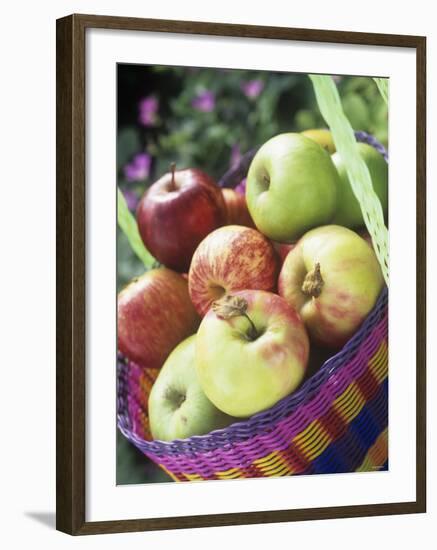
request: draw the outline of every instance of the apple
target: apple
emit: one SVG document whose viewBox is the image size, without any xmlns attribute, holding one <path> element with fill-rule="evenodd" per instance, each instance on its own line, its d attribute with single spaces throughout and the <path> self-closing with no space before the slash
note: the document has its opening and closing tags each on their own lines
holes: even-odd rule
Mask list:
<svg viewBox="0 0 437 550">
<path fill-rule="evenodd" d="M 275 249 L 279 256 L 282 265 L 285 260 L 285 259 L 289 252 L 293 249 L 296 244 L 297 243 L 281 243 L 273 241 L 272 241 L 274 249 Z"/>
<path fill-rule="evenodd" d="M 204 237 L 212 231 L 225 223 L 226 219 L 226 208 L 221 190 L 207 174 L 197 169 L 176 170 L 173 163 L 171 173 L 166 174 L 151 186 L 143 196 L 138 206 L 136 215 L 139 231 L 145 246 L 158 261 L 168 267 L 180 272 L 188 271 L 193 252 Z"/>
<path fill-rule="evenodd" d="M 366 228 L 361 228 L 363 229 L 356 230 L 357 234 L 361 236 L 372 248 L 373 250 L 373 243 L 371 235 L 369 233 Z"/>
<path fill-rule="evenodd" d="M 313 341 L 320 345 L 338 348 L 344 345 L 358 329 L 375 304 L 384 284 L 383 276 L 375 252 L 363 238 L 349 228 L 333 225 L 328 225 L 311 230 L 303 236 L 285 260 L 280 273 L 278 283 L 279 294 L 293 307 L 298 311 Z"/>
<path fill-rule="evenodd" d="M 296 132 L 278 135 L 269 140 L 259 149 L 251 163 L 247 177 L 246 196 L 249 211 L 258 229 L 269 238 L 281 242 L 294 242 L 308 229 L 330 222 L 335 212 L 339 177 L 329 154 L 317 142 Z"/>
<path fill-rule="evenodd" d="M 234 225 L 229 225 L 218 229 L 209 234 L 199 245 L 193 256 L 189 272 L 189 293 L 193 304 L 200 315 L 204 316 L 213 302 L 225 294 L 245 289 L 273 290 L 276 286 L 277 275 L 279 271 L 278 259 L 272 245 L 267 238 L 255 229 Z"/>
<path fill-rule="evenodd" d="M 152 435 L 154 439 L 169 441 L 188 438 L 194 435 L 202 435 L 214 430 L 228 426 L 236 420 L 216 408 L 206 396 L 201 387 L 198 378 L 194 360 L 196 335 L 192 335 L 180 343 L 170 354 L 159 373 L 157 378 L 152 387 L 149 397 L 148 404 L 149 422 Z"/>
<path fill-rule="evenodd" d="M 216 302 L 203 319 L 199 328 L 196 339 L 195 361 L 200 383 L 207 397 L 221 410 L 230 415 L 237 417 L 247 417 L 270 407 L 296 389 L 304 378 L 309 354 L 309 339 L 305 328 L 298 314 L 279 296 L 270 292 L 255 290 L 245 290 L 227 296 Z"/>
<path fill-rule="evenodd" d="M 233 189 L 225 188 L 222 191 L 227 213 L 226 224 L 231 225 L 241 225 L 249 227 L 254 227 L 254 223 L 250 216 L 247 206 L 244 194 L 239 193 Z"/>
<path fill-rule="evenodd" d="M 119 293 L 117 307 L 118 349 L 131 360 L 146 368 L 160 368 L 169 354 L 177 344 L 190 335 L 196 332 L 200 320 L 189 298 L 187 281 L 179 274 L 166 268 L 159 268 L 148 271 L 140 277 L 135 279 Z"/>
<path fill-rule="evenodd" d="M 303 135 L 311 139 L 312 139 L 325 149 L 330 155 L 336 152 L 336 148 L 333 140 L 331 132 L 327 129 L 309 129 L 302 132 Z"/>
<path fill-rule="evenodd" d="M 332 223 L 345 226 L 351 228 L 355 228 L 364 225 L 363 217 L 360 206 L 351 187 L 347 172 L 343 162 L 338 152 L 331 157 L 337 169 L 339 176 L 339 186 L 337 204 L 337 208 L 333 218 Z M 370 174 L 374 190 L 380 200 L 384 214 L 387 215 L 388 201 L 388 166 L 382 155 L 373 147 L 365 143 L 357 143 L 358 150 L 366 164 Z"/>
</svg>

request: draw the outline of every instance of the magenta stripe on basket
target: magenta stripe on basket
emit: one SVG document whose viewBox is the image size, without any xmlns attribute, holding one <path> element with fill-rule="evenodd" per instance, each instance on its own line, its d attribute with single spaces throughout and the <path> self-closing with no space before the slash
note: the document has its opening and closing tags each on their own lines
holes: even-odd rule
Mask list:
<svg viewBox="0 0 437 550">
<path fill-rule="evenodd" d="M 312 422 L 327 412 L 336 398 L 343 393 L 349 384 L 354 381 L 367 369 L 368 363 L 375 353 L 383 340 L 387 337 L 387 316 L 385 316 L 362 343 L 357 353 L 344 368 L 334 373 L 313 397 L 299 408 L 294 415 L 283 419 L 267 432 L 256 435 L 248 441 L 239 442 L 211 451 L 201 451 L 180 453 L 176 455 L 160 456 L 150 452 L 146 454 L 172 471 L 177 472 L 179 465 L 183 465 L 183 472 L 188 473 L 199 473 L 199 469 L 202 464 L 208 465 L 212 472 L 218 466 L 221 470 L 249 466 L 255 459 L 264 457 L 275 450 L 280 451 L 286 449 L 294 437 L 300 433 Z"/>
</svg>

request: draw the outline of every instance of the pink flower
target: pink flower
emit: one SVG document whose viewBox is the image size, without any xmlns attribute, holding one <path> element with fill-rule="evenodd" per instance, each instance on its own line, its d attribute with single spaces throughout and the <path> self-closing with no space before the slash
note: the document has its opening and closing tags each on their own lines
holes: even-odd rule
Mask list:
<svg viewBox="0 0 437 550">
<path fill-rule="evenodd" d="M 197 95 L 191 102 L 192 107 L 202 112 L 212 112 L 215 107 L 215 96 L 214 92 L 207 90 Z"/>
<path fill-rule="evenodd" d="M 148 153 L 140 153 L 135 155 L 131 162 L 124 166 L 124 176 L 128 182 L 139 181 L 145 180 L 149 176 L 152 158 Z"/>
<path fill-rule="evenodd" d="M 241 87 L 244 93 L 248 98 L 253 99 L 259 96 L 262 91 L 264 87 L 264 81 L 257 79 L 242 83 Z"/>
<path fill-rule="evenodd" d="M 139 122 L 143 125 L 147 127 L 154 126 L 157 120 L 157 113 L 159 106 L 159 100 L 154 96 L 149 96 L 142 99 L 139 103 Z"/>
</svg>

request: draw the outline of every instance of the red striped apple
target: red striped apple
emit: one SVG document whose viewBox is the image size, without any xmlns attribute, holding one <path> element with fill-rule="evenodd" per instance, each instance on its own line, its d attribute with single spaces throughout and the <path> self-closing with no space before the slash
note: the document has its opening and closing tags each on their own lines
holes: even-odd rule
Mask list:
<svg viewBox="0 0 437 550">
<path fill-rule="evenodd" d="M 282 267 L 278 282 L 279 294 L 293 307 L 299 312 L 313 341 L 320 345 L 336 348 L 343 346 L 358 329 L 375 304 L 384 284 L 383 276 L 375 253 L 365 240 L 352 230 L 337 225 L 329 225 L 314 229 L 305 234 L 286 258 Z"/>
<path fill-rule="evenodd" d="M 217 229 L 204 239 L 194 253 L 189 272 L 189 291 L 191 299 L 197 311 L 203 316 L 211 306 L 212 302 L 220 298 L 225 294 L 245 289 L 273 290 L 276 286 L 276 282 L 278 271 L 278 259 L 272 245 L 267 238 L 254 229 L 241 226 L 231 225 Z"/>
<path fill-rule="evenodd" d="M 204 392 L 216 407 L 228 414 L 237 417 L 246 417 L 269 408 L 296 389 L 303 380 L 307 365 L 309 352 L 309 339 L 305 328 L 298 314 L 284 299 L 270 292 L 254 290 L 245 290 L 234 294 L 228 295 L 215 303 L 202 320 L 196 338 L 195 361 L 200 383 Z"/>
<path fill-rule="evenodd" d="M 197 169 L 188 169 L 176 171 L 172 164 L 172 172 L 166 174 L 151 186 L 141 199 L 137 209 L 137 221 L 140 234 L 146 247 L 157 260 L 166 266 L 180 272 L 188 271 L 192 256 L 196 248 L 205 236 L 215 229 L 223 225 L 226 220 L 226 208 L 221 190 L 207 174 Z"/>
<path fill-rule="evenodd" d="M 147 272 L 142 276 L 135 279 L 118 294 L 118 305 L 117 322 L 118 330 L 118 349 L 130 359 L 147 368 L 160 368 L 170 353 L 178 343 L 196 331 L 200 320 L 189 298 L 187 281 L 179 274 L 166 268 L 158 268 Z"/>
</svg>

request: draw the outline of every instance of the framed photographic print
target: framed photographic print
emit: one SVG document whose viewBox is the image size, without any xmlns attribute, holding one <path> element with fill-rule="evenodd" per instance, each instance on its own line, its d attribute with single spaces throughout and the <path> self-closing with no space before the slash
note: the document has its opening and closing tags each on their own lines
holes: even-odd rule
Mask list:
<svg viewBox="0 0 437 550">
<path fill-rule="evenodd" d="M 425 512 L 426 507 L 425 380 L 426 41 L 424 37 L 79 15 L 57 20 L 57 529 L 73 535 Z"/>
</svg>

